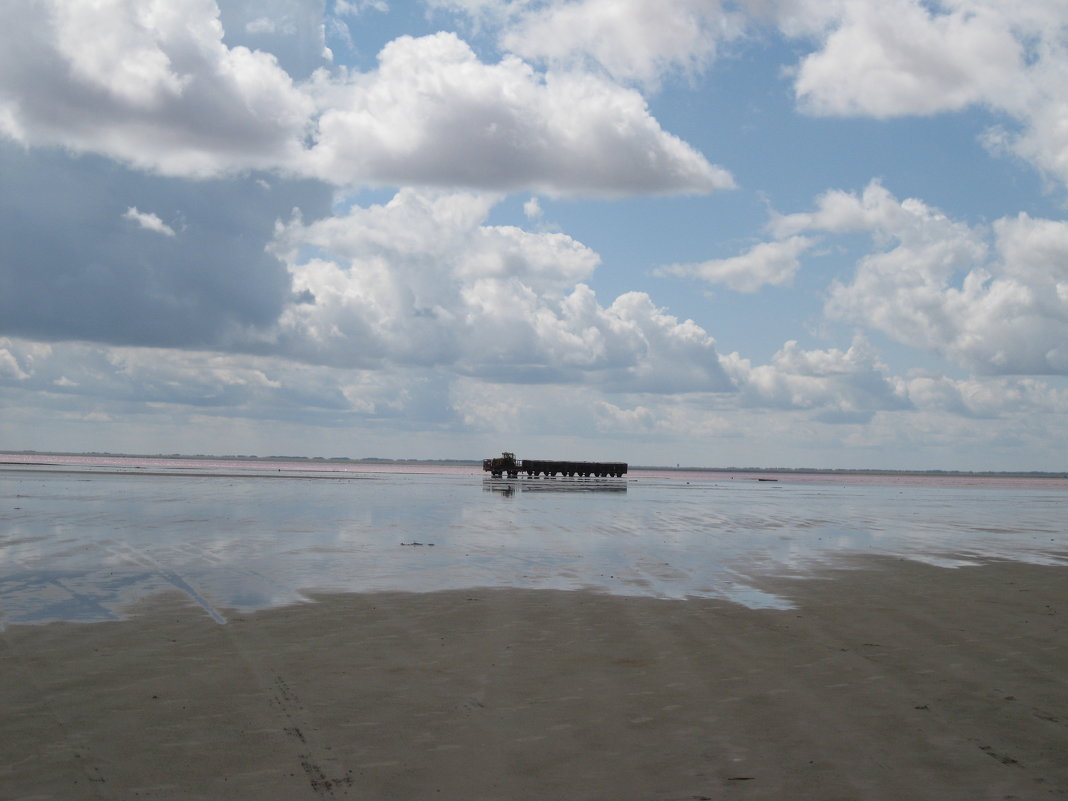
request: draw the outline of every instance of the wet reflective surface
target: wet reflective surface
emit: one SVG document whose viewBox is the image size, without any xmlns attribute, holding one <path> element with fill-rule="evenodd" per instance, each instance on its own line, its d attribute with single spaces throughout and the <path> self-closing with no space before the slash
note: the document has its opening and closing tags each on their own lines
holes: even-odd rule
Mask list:
<svg viewBox="0 0 1068 801">
<path fill-rule="evenodd" d="M 163 590 L 181 591 L 221 623 L 228 611 L 297 602 L 313 591 L 433 590 L 482 586 L 576 589 L 676 598 L 695 596 L 723 598 L 755 607 L 785 606 L 785 601 L 758 588 L 762 576 L 800 575 L 855 554 L 888 554 L 955 568 L 993 558 L 1068 565 L 1068 485 L 1065 481 L 804 478 L 785 475 L 775 481 L 721 474 L 645 474 L 620 480 L 529 479 L 494 481 L 469 468 L 437 473 L 292 470 L 284 466 L 252 469 L 233 462 L 174 466 L 0 464 L 0 625 L 57 620 L 93 621 L 120 618 L 125 604 Z"/>
<path fill-rule="evenodd" d="M 498 479 L 483 477 L 483 491 L 499 493 L 503 496 L 511 496 L 519 492 L 606 493 L 627 491 L 627 479 L 589 478 L 567 478 L 547 477 L 514 479 Z"/>
</svg>

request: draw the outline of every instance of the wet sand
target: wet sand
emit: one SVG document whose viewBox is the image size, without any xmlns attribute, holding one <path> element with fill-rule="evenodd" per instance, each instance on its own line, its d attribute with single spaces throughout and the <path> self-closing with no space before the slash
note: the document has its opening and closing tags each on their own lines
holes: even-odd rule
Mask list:
<svg viewBox="0 0 1068 801">
<path fill-rule="evenodd" d="M 794 601 L 792 610 L 754 610 L 718 600 L 671 601 L 558 591 L 491 590 L 322 596 L 316 602 L 247 614 L 229 611 L 220 626 L 186 598 L 168 595 L 140 603 L 122 622 L 8 627 L 0 636 L 0 799 L 386 799 L 667 801 L 701 799 L 932 799 L 1044 799 L 1068 796 L 1068 568 L 1005 563 L 953 570 L 879 557 L 808 580 L 770 580 L 765 587 Z"/>
</svg>

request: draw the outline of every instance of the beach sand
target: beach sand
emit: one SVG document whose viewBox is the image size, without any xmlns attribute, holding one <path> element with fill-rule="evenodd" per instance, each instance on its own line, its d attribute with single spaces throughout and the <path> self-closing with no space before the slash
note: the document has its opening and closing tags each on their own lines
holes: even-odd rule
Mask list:
<svg viewBox="0 0 1068 801">
<path fill-rule="evenodd" d="M 492 590 L 321 596 L 313 603 L 249 613 L 230 612 L 221 626 L 182 596 L 161 596 L 138 604 L 124 622 L 9 626 L 0 636 L 0 799 L 394 799 L 667 801 L 701 799 L 932 799 L 1050 799 L 1068 796 L 1068 568 L 1002 563 L 953 570 L 882 557 L 802 580 L 778 579 L 761 586 L 791 599 L 794 610 L 755 610 L 716 600 L 675 601 L 558 591 Z"/>
</svg>

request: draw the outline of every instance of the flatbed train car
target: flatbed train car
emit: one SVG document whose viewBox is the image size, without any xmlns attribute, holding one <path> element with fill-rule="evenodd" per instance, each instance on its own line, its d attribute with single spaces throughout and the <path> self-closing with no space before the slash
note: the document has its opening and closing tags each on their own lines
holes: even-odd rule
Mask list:
<svg viewBox="0 0 1068 801">
<path fill-rule="evenodd" d="M 483 460 L 483 471 L 490 473 L 493 478 L 516 478 L 523 474 L 529 477 L 554 477 L 558 475 L 565 477 L 611 477 L 620 478 L 628 472 L 628 464 L 623 462 L 595 462 L 528 459 L 518 460 L 512 452 L 503 452 L 501 456 Z"/>
</svg>

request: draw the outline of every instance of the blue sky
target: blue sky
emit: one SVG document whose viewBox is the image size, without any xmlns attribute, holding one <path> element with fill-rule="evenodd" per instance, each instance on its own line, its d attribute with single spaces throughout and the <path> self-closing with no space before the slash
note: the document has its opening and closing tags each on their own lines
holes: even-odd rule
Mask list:
<svg viewBox="0 0 1068 801">
<path fill-rule="evenodd" d="M 0 449 L 475 459 L 506 448 L 531 457 L 623 459 L 643 464 L 989 470 L 1066 470 L 1068 396 L 1068 20 L 1062 1 L 770 0 L 426 0 L 172 0 L 16 1 L 0 14 Z"/>
</svg>

